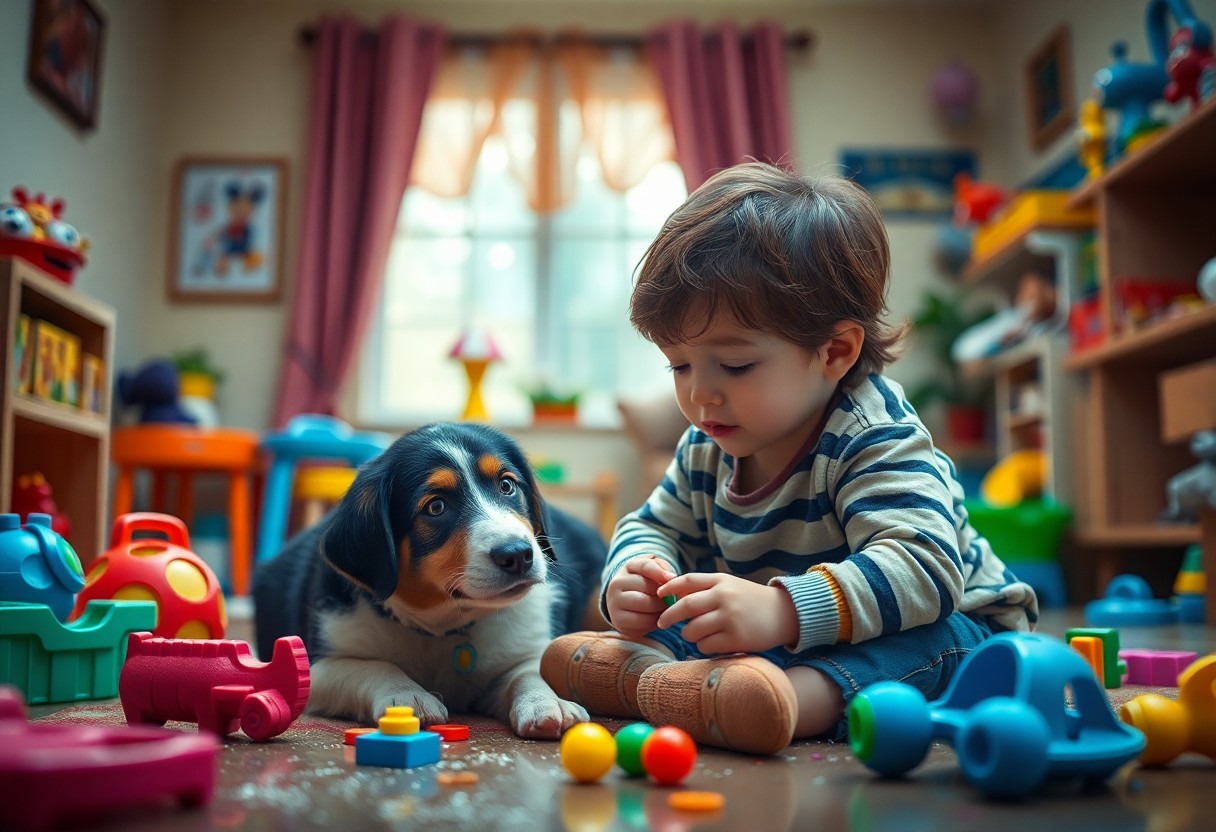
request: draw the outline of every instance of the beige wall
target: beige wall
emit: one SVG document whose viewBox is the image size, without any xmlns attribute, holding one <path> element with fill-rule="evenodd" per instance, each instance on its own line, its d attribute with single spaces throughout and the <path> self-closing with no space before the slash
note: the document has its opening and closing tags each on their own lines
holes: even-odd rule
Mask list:
<svg viewBox="0 0 1216 832">
<path fill-rule="evenodd" d="M 1072 26 L 1074 85 L 1079 98 L 1087 93 L 1093 71 L 1107 62 L 1110 41 L 1127 37 L 1133 60 L 1146 58 L 1142 0 L 993 0 L 989 2 L 850 4 L 787 0 L 771 3 L 681 2 L 439 2 L 280 0 L 158 3 L 145 0 L 96 0 L 109 18 L 99 130 L 82 136 L 58 116 L 23 83 L 30 2 L 0 2 L 0 189 L 19 183 L 65 196 L 69 219 L 94 239 L 94 254 L 79 279 L 79 288 L 119 308 L 118 365 L 204 343 L 228 375 L 220 396 L 226 423 L 258 429 L 268 424 L 290 301 L 291 275 L 296 257 L 310 77 L 310 55 L 296 40 L 297 31 L 326 11 L 349 9 L 370 22 L 395 9 L 443 22 L 453 30 L 500 31 L 524 23 L 548 30 L 574 24 L 590 30 L 636 32 L 676 14 L 710 21 L 729 16 L 745 23 L 766 16 L 816 33 L 812 51 L 790 59 L 790 85 L 797 162 L 806 170 L 834 165 L 843 146 L 923 147 L 970 146 L 979 154 L 982 175 L 1012 186 L 1068 150 L 1068 138 L 1036 157 L 1027 142 L 1021 71 L 1025 56 L 1062 20 Z M 175 159 L 192 154 L 268 154 L 291 160 L 287 297 L 274 305 L 170 305 L 164 292 L 170 175 Z M 923 287 L 944 283 L 932 265 L 934 223 L 892 222 L 893 278 L 890 307 L 897 318 L 912 311 Z M 934 118 L 927 91 L 933 72 L 954 55 L 968 63 L 981 79 L 979 118 L 966 132 L 952 133 Z M 620 439 L 603 434 L 574 465 L 574 477 L 622 458 Z M 892 370 L 897 379 L 912 381 L 927 371 L 923 358 L 915 350 Z M 1200 17 L 1216 23 L 1216 0 L 1193 0 Z"/>
</svg>

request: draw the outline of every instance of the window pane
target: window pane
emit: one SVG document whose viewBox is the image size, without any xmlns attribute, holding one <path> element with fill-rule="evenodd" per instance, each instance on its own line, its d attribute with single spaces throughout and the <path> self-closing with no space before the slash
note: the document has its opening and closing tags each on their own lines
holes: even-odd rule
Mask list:
<svg viewBox="0 0 1216 832">
<path fill-rule="evenodd" d="M 629 190 L 625 196 L 627 230 L 631 233 L 653 234 L 658 232 L 668 217 L 683 201 L 687 195 L 685 182 L 682 171 L 675 162 L 666 162 L 655 166 L 642 182 Z"/>
<path fill-rule="evenodd" d="M 510 172 L 508 154 L 502 139 L 498 136 L 492 136 L 486 142 L 479 159 L 469 199 L 473 215 L 474 232 L 479 234 L 500 233 L 534 234 L 536 226 L 536 217 L 528 207 L 526 192 Z"/>
<path fill-rule="evenodd" d="M 429 234 L 459 234 L 467 230 L 471 221 L 471 213 L 465 199 L 439 197 L 420 187 L 411 187 L 407 189 L 398 221 L 398 228 L 410 233 Z"/>
</svg>

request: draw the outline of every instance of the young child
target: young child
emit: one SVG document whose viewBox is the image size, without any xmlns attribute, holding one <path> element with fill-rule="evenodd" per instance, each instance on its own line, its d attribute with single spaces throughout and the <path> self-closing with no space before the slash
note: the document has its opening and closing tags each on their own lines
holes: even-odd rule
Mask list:
<svg viewBox="0 0 1216 832">
<path fill-rule="evenodd" d="M 796 737 L 846 737 L 845 705 L 861 688 L 881 680 L 903 680 L 935 698 L 966 654 L 996 630 L 1029 630 L 1038 618 L 1035 592 L 1010 573 L 968 522 L 953 464 L 938 450 L 899 385 L 880 374 L 903 334 L 882 324 L 889 267 L 888 242 L 879 212 L 864 190 L 838 177 L 805 178 L 769 165 L 749 162 L 718 173 L 672 214 L 647 254 L 631 298 L 631 322 L 669 359 L 680 409 L 691 423 L 660 486 L 642 507 L 621 519 L 603 575 L 601 607 L 616 633 L 574 633 L 554 640 L 542 658 L 542 675 L 558 694 L 597 713 L 679 726 L 701 743 L 758 754 L 776 753 Z"/>
</svg>

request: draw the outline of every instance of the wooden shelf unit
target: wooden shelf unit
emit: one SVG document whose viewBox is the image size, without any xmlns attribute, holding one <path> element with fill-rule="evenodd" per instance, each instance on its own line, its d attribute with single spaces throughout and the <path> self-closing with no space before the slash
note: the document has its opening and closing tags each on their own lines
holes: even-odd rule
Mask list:
<svg viewBox="0 0 1216 832">
<path fill-rule="evenodd" d="M 1162 372 L 1216 356 L 1216 306 L 1207 306 L 1188 315 L 1121 332 L 1116 325 L 1114 285 L 1119 278 L 1194 280 L 1203 264 L 1216 253 L 1216 100 L 1209 100 L 1140 150 L 1118 161 L 1099 177 L 1081 186 L 1070 199 L 1070 206 L 1096 205 L 1098 218 L 1099 306 L 1105 342 L 1068 358 L 1065 366 L 1078 375 L 1083 393 L 1080 420 L 1086 429 L 1078 436 L 1079 466 L 1078 537 L 1084 542 L 1109 549 L 1182 547 L 1199 540 L 1198 526 L 1159 526 L 1154 521 L 1165 506 L 1167 479 L 1196 463 L 1184 443 L 1165 444 L 1161 438 L 1158 377 Z"/>
<path fill-rule="evenodd" d="M 69 541 L 86 564 L 103 551 L 107 537 L 106 501 L 108 477 L 114 311 L 109 307 L 85 296 L 23 261 L 0 256 L 0 323 L 4 328 L 0 349 L 0 511 L 10 511 L 15 478 L 26 473 L 41 472 L 52 486 L 57 507 L 71 518 L 72 530 Z M 106 363 L 101 414 L 16 393 L 17 381 L 14 354 L 19 314 L 50 323 L 80 338 L 82 352 L 98 356 Z"/>
<path fill-rule="evenodd" d="M 1001 459 L 1018 450 L 1041 448 L 1048 458 L 1047 494 L 1062 504 L 1072 505 L 1071 409 L 1075 396 L 1073 379 L 1062 371 L 1062 361 L 1067 352 L 1066 324 L 1069 312 L 1069 299 L 1077 287 L 1081 245 L 1088 229 L 1044 227 L 1030 228 L 988 258 L 969 264 L 963 274 L 964 283 L 971 289 L 990 288 L 1012 300 L 1022 275 L 1033 270 L 1054 278 L 1057 291 L 1057 309 L 1046 330 L 991 357 L 963 364 L 960 369 L 965 378 L 993 380 L 996 408 L 996 455 Z M 1039 402 L 1032 412 L 1026 413 L 1021 394 L 1031 384 L 1038 386 Z"/>
</svg>

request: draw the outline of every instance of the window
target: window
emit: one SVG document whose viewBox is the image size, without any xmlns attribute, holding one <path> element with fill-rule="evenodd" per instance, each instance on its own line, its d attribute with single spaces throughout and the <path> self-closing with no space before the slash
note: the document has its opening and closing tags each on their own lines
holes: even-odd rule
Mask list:
<svg viewBox="0 0 1216 832">
<path fill-rule="evenodd" d="M 628 322 L 628 300 L 635 268 L 666 218 L 687 196 L 682 173 L 674 162 L 659 163 L 639 184 L 622 194 L 606 187 L 596 156 L 583 151 L 577 161 L 577 187 L 573 202 L 551 216 L 529 211 L 524 191 L 511 172 L 507 141 L 528 141 L 529 135 L 513 134 L 509 140 L 495 134 L 487 140 L 477 160 L 472 186 L 465 197 L 440 198 L 417 186 L 406 192 L 388 263 L 381 303 L 374 314 L 361 368 L 359 399 L 360 420 L 376 424 L 412 425 L 460 416 L 469 389 L 461 365 L 447 356 L 465 327 L 485 327 L 505 357 L 487 371 L 483 392 L 493 423 L 509 427 L 530 423 L 529 391 L 545 385 L 555 392 L 580 393 L 580 421 L 593 425 L 616 425 L 616 397 L 671 387 L 662 353 L 635 333 Z M 578 111 L 562 106 L 561 119 L 578 118 Z M 452 108 L 451 118 L 467 118 L 467 109 Z M 511 101 L 506 108 L 531 104 Z"/>
</svg>

